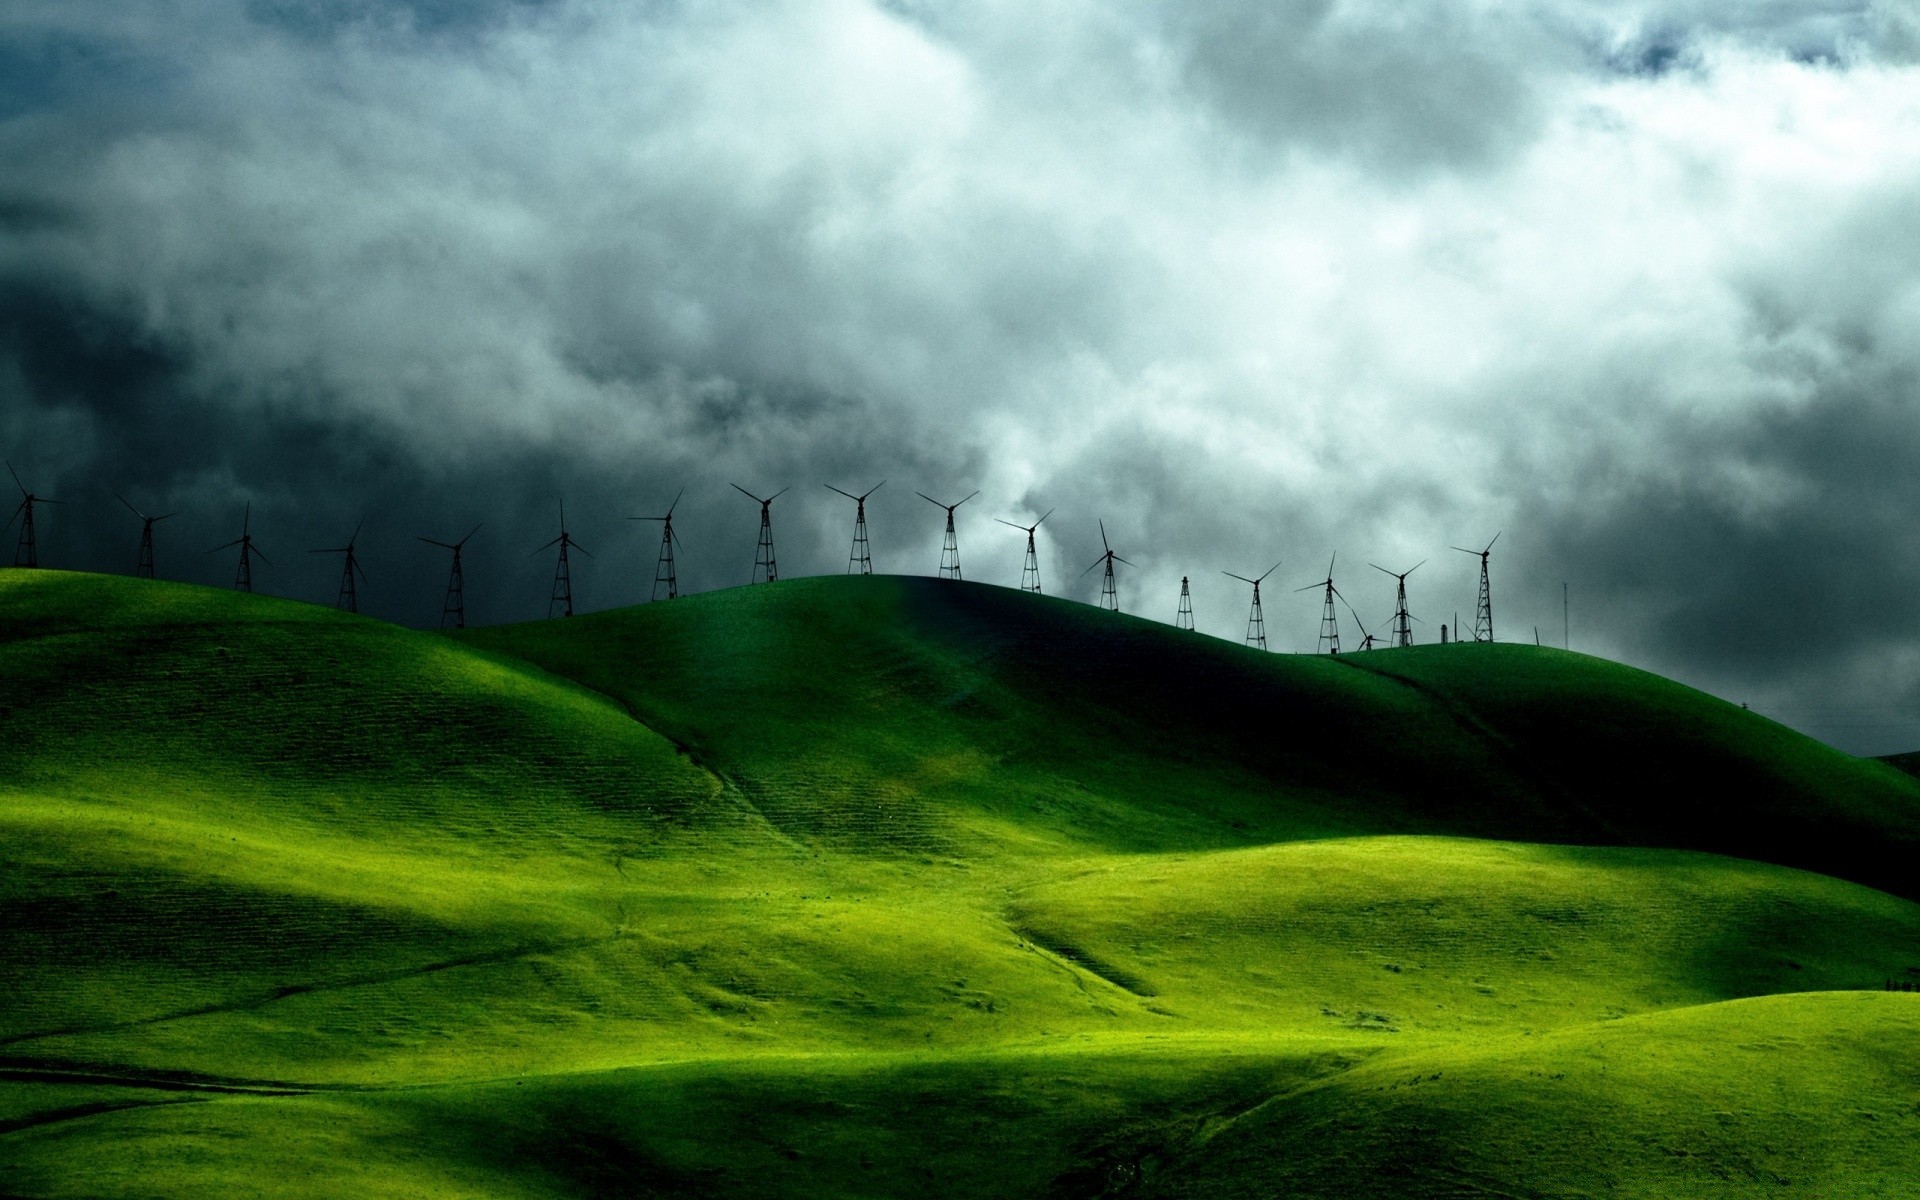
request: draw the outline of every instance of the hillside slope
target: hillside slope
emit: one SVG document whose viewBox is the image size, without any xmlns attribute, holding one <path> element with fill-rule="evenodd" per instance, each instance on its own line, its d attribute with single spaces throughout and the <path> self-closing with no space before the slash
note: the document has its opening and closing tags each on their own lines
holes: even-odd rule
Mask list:
<svg viewBox="0 0 1920 1200">
<path fill-rule="evenodd" d="M 1263 655 L 1081 606 L 925 579 L 803 580 L 584 618 L 441 637 L 274 599 L 132 580 L 14 570 L 0 578 L 0 1195 L 36 1196 L 745 1196 L 1354 1194 L 1372 1162 L 1391 1161 L 1381 1195 L 1508 1194 L 1877 1194 L 1916 1170 L 1920 996 L 1878 992 L 1888 978 L 1920 979 L 1920 905 L 1871 886 L 1884 854 L 1796 871 L 1822 829 L 1910 841 L 1919 785 L 1669 683 L 1594 660 L 1503 646 L 1388 652 L 1331 660 Z M 1742 781 L 1738 806 L 1704 793 L 1724 777 Z M 1768 854 L 1717 856 L 1742 837 Z"/>
</svg>

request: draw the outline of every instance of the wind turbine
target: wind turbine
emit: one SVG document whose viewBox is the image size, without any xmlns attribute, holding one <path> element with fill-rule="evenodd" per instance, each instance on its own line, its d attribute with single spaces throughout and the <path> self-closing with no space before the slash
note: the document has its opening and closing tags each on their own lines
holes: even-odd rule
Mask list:
<svg viewBox="0 0 1920 1200">
<path fill-rule="evenodd" d="M 831 485 L 824 485 L 830 490 L 855 501 L 857 506 L 856 519 L 847 573 L 851 574 L 872 575 L 872 570 L 865 509 L 866 499 L 882 487 L 887 480 L 883 480 L 866 492 L 857 496 Z"/>
<path fill-rule="evenodd" d="M 1261 598 L 1261 583 L 1276 570 L 1281 563 L 1277 562 L 1258 578 L 1249 578 L 1230 572 L 1221 572 L 1230 577 L 1252 585 L 1252 602 L 1245 641 L 1248 646 L 1256 646 L 1263 651 L 1268 649 Z"/>
<path fill-rule="evenodd" d="M 1176 614 L 1176 628 L 1193 631 L 1195 627 L 1188 576 L 1183 576 Z"/>
<path fill-rule="evenodd" d="M 234 589 L 249 593 L 253 592 L 251 558 L 256 555 L 271 567 L 271 560 L 253 544 L 250 533 L 250 500 L 243 511 L 243 531 L 241 537 L 206 552 L 210 554 L 236 546 L 241 547 L 234 585 Z"/>
<path fill-rule="evenodd" d="M 954 510 L 979 494 L 977 490 L 955 504 L 947 505 L 921 492 L 915 493 L 946 511 L 945 535 L 939 573 L 941 578 L 962 579 L 954 520 Z"/>
<path fill-rule="evenodd" d="M 136 568 L 136 577 L 152 579 L 155 575 L 153 525 L 178 514 L 171 513 L 154 516 L 145 515 L 116 491 L 115 497 L 143 522 Z"/>
<path fill-rule="evenodd" d="M 1420 563 L 1404 572 L 1393 572 L 1376 564 L 1368 564 L 1397 580 L 1397 596 L 1390 645 L 1397 648 L 1412 646 L 1411 619 L 1407 605 L 1406 578 L 1427 561 L 1423 559 Z"/>
<path fill-rule="evenodd" d="M 1136 565 L 1116 554 L 1112 548 L 1104 532 L 1103 519 L 1100 523 L 1100 531 L 1105 549 L 1103 555 L 1098 558 L 1083 572 L 1083 576 L 1104 563 L 1105 568 L 1099 605 L 1112 611 L 1118 612 L 1116 583 L 1113 564 L 1117 561 L 1130 566 Z"/>
<path fill-rule="evenodd" d="M 462 555 L 464 546 L 482 525 L 477 524 L 469 534 L 455 542 L 449 543 L 419 535 L 418 540 L 452 551 L 452 561 L 439 628 L 446 628 L 450 618 L 456 629 L 464 629 L 464 581 Z"/>
<path fill-rule="evenodd" d="M 658 600 L 661 586 L 665 584 L 669 601 L 678 598 L 675 548 L 677 537 L 672 524 L 673 514 L 681 497 L 684 493 L 683 488 L 663 516 L 629 517 L 633 520 L 660 521 L 663 525 L 662 541 L 656 565 L 656 576 L 650 600 Z"/>
<path fill-rule="evenodd" d="M 8 462 L 7 467 L 23 496 L 12 517 L 21 521 L 21 529 L 14 562 L 15 567 L 38 568 L 37 543 L 34 521 L 34 505 L 39 504 L 51 504 L 64 502 L 34 494 L 24 484 Z"/>
<path fill-rule="evenodd" d="M 559 503 L 560 533 L 556 538 L 530 553 L 537 554 L 553 546 L 559 546 L 555 575 L 550 595 L 548 619 L 552 619 L 556 606 L 560 607 L 562 616 L 569 618 L 573 615 L 573 599 L 571 580 L 569 551 L 576 549 L 592 558 L 591 552 L 572 538 L 566 527 L 563 501 Z"/>
<path fill-rule="evenodd" d="M 1340 646 L 1335 598 L 1339 594 L 1333 583 L 1332 571 L 1335 559 L 1330 557 L 1327 578 L 1296 589 L 1296 592 L 1313 590 L 1325 587 L 1325 598 L 1318 647 L 1324 648 L 1326 653 L 1336 655 L 1340 653 Z"/>
<path fill-rule="evenodd" d="M 1490 642 L 1494 641 L 1490 594 L 1489 557 L 1491 548 L 1500 535 L 1500 530 L 1483 549 L 1476 551 L 1455 546 L 1451 547 L 1461 552 L 1477 556 L 1480 561 L 1479 585 L 1473 641 L 1477 642 Z"/>
<path fill-rule="evenodd" d="M 1027 533 L 1027 542 L 1024 562 L 1020 584 L 1020 590 L 1040 594 L 1041 588 L 1035 540 L 1035 531 L 1054 510 L 1050 508 L 1042 517 L 1030 526 L 1023 526 L 1001 519 L 995 519 L 1000 523 Z"/>
<path fill-rule="evenodd" d="M 753 573 L 750 583 L 764 582 L 771 583 L 777 581 L 777 569 L 770 518 L 770 505 L 789 488 L 785 488 L 764 499 L 735 484 L 731 484 L 738 490 L 761 505 L 760 525 Z"/>
<path fill-rule="evenodd" d="M 337 596 L 336 607 L 352 613 L 357 613 L 356 572 L 364 581 L 365 575 L 357 560 L 356 541 L 363 521 L 358 522 L 348 542 L 342 547 L 316 549 L 308 551 L 313 554 L 326 553 L 344 553 L 343 571 Z"/>
</svg>

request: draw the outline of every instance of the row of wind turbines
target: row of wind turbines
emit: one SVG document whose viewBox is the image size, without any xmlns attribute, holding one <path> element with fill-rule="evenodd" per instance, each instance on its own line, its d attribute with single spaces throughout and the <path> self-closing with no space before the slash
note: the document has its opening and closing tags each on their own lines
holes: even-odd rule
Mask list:
<svg viewBox="0 0 1920 1200">
<path fill-rule="evenodd" d="M 1330 557 L 1326 577 L 1293 590 L 1324 592 L 1317 650 L 1335 655 L 1343 651 L 1336 605 L 1344 605 L 1361 633 L 1360 650 L 1375 649 L 1378 641 L 1334 581 L 1335 557 Z M 562 502 L 558 535 L 531 552 L 558 551 L 547 616 L 573 616 L 571 553 L 592 554 L 569 532 Z M 628 519 L 660 523 L 662 530 L 651 600 L 679 598 L 676 551 L 684 548 L 672 522 L 684 489 L 662 515 Z M 440 627 L 465 628 L 463 549 L 482 527 L 478 524 L 456 542 L 421 536 L 417 540 L 451 552 L 450 572 L 442 606 Z M 771 506 L 791 488 L 762 497 L 736 484 L 729 484 L 759 506 L 760 519 L 750 583 L 772 583 L 779 579 Z M 23 496 L 7 525 L 21 524 L 14 566 L 37 567 L 39 558 L 33 511 L 37 505 L 63 502 L 31 492 L 8 463 L 8 469 Z M 855 522 L 846 573 L 873 574 L 866 505 L 886 480 L 858 495 L 827 483 L 823 486 L 856 504 Z M 344 556 L 335 606 L 358 612 L 358 584 L 367 580 L 357 552 L 358 524 L 344 545 L 308 551 Z M 977 490 L 950 504 L 919 491 L 915 494 L 944 511 L 945 526 L 938 576 L 944 579 L 963 579 L 954 514 L 981 493 Z M 252 592 L 254 559 L 273 565 L 251 534 L 251 502 L 244 507 L 240 535 L 206 553 L 239 549 L 234 588 Z M 1395 606 L 1386 643 L 1390 647 L 1413 646 L 1415 619 L 1407 608 L 1407 580 L 1427 559 L 1402 572 L 1368 564 L 1396 580 Z M 1222 574 L 1252 587 L 1245 643 L 1263 650 L 1269 650 L 1261 587 L 1282 564 L 1278 562 L 1256 577 L 1223 570 Z M 1488 560 L 1497 535 L 1482 549 L 1451 548 L 1478 557 L 1480 568 L 1473 642 L 1494 640 Z M 1101 520 L 1098 524 L 1104 551 L 1081 574 L 1103 569 L 1098 606 L 1120 611 L 1115 564 L 1135 565 L 1114 550 Z M 1030 525 L 995 517 L 996 522 L 1027 535 L 1019 590 L 1042 593 L 1036 530 L 1057 510 L 1051 508 Z M 178 513 L 149 515 L 115 492 L 115 496 L 142 524 L 135 575 L 154 578 L 154 526 Z M 1174 622 L 1178 628 L 1194 630 L 1190 577 L 1183 576 Z M 1447 625 L 1441 625 L 1441 642 L 1449 641 Z"/>
</svg>

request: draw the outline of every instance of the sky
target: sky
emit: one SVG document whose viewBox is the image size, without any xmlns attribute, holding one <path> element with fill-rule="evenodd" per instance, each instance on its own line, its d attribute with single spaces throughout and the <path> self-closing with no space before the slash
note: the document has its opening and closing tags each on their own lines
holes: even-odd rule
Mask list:
<svg viewBox="0 0 1920 1200">
<path fill-rule="evenodd" d="M 418 626 L 438 620 L 447 541 L 468 531 L 469 618 L 479 624 L 544 616 L 563 499 L 583 611 L 647 600 L 662 513 L 675 499 L 685 591 L 744 585 L 752 568 L 759 507 L 729 485 L 769 495 L 783 576 L 844 571 L 854 506 L 824 486 L 867 491 L 876 570 L 933 574 L 945 516 L 915 493 L 956 501 L 964 577 L 1013 586 L 1036 517 L 1046 592 L 1093 601 L 1102 522 L 1118 553 L 1121 608 L 1170 623 L 1186 575 L 1202 633 L 1241 638 L 1251 577 L 1279 562 L 1263 596 L 1274 649 L 1313 650 L 1328 562 L 1345 598 L 1343 638 L 1387 631 L 1395 571 L 1406 570 L 1418 641 L 1473 613 L 1479 549 L 1491 539 L 1495 636 L 1571 646 L 1660 671 L 1863 754 L 1920 747 L 1920 0 L 1217 0 L 675 2 L 671 0 L 8 0 L 0 26 L 0 449 L 32 490 L 67 501 L 38 517 L 43 566 L 130 572 L 140 524 L 120 503 L 179 515 L 156 527 L 162 576 L 229 585 L 243 508 L 266 555 L 258 590 L 331 604 L 342 542 L 359 526 L 364 613 Z"/>
</svg>

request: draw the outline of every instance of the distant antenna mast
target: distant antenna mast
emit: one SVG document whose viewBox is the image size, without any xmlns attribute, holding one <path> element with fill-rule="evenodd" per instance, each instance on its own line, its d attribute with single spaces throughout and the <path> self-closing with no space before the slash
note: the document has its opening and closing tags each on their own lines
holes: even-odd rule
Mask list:
<svg viewBox="0 0 1920 1200">
<path fill-rule="evenodd" d="M 464 546 L 481 526 L 477 524 L 466 536 L 453 543 L 449 543 L 421 536 L 417 539 L 452 551 L 452 562 L 439 627 L 444 629 L 451 623 L 455 629 L 465 629 L 464 606 L 464 581 L 462 554 Z"/>
<path fill-rule="evenodd" d="M 979 494 L 977 490 L 958 502 L 948 505 L 922 493 L 915 493 L 946 511 L 945 534 L 939 572 L 941 578 L 958 580 L 962 578 L 954 520 L 954 513 L 956 509 Z"/>
<path fill-rule="evenodd" d="M 1117 592 L 1114 567 L 1116 561 L 1131 566 L 1136 565 L 1116 554 L 1111 547 L 1104 532 L 1104 524 L 1101 520 L 1100 528 L 1104 549 L 1103 555 L 1098 558 L 1083 572 L 1083 576 L 1105 563 L 1099 606 L 1118 613 Z"/>
<path fill-rule="evenodd" d="M 847 571 L 848 574 L 871 575 L 872 571 L 865 506 L 865 500 L 887 482 L 883 480 L 863 494 L 856 496 L 831 485 L 824 485 L 833 491 L 856 502 L 856 520 Z"/>
<path fill-rule="evenodd" d="M 136 577 L 150 579 L 155 578 L 153 527 L 156 523 L 177 514 L 171 513 L 150 517 L 136 508 L 116 491 L 115 496 L 143 522 L 136 567 Z"/>
<path fill-rule="evenodd" d="M 1335 599 L 1338 594 L 1333 582 L 1332 571 L 1335 559 L 1330 557 L 1328 577 L 1295 590 L 1308 591 L 1324 587 L 1325 595 L 1318 647 L 1321 652 L 1336 655 L 1340 653 L 1340 646 Z"/>
<path fill-rule="evenodd" d="M 1499 531 L 1483 550 L 1476 551 L 1458 547 L 1452 547 L 1462 552 L 1477 556 L 1480 561 L 1479 587 L 1473 635 L 1473 642 L 1490 642 L 1494 641 L 1490 594 L 1489 557 L 1491 548 L 1500 535 Z"/>
<path fill-rule="evenodd" d="M 344 553 L 343 571 L 337 595 L 336 608 L 357 614 L 357 602 L 356 573 L 364 580 L 364 572 L 359 566 L 355 547 L 362 522 L 357 524 L 347 544 L 341 547 L 311 550 L 310 553 Z"/>
<path fill-rule="evenodd" d="M 13 516 L 21 521 L 21 527 L 14 563 L 14 567 L 38 568 L 37 543 L 34 521 L 34 505 L 39 504 L 62 503 L 61 501 L 35 495 L 22 483 L 8 461 L 7 467 L 23 496 Z"/>
<path fill-rule="evenodd" d="M 1249 578 L 1229 572 L 1222 572 L 1230 577 L 1252 584 L 1253 592 L 1245 642 L 1264 651 L 1268 649 L 1261 598 L 1261 584 L 1281 564 L 1277 562 L 1258 578 Z"/>
<path fill-rule="evenodd" d="M 1041 593 L 1040 577 L 1035 539 L 1035 531 L 1054 510 L 1050 509 L 1040 519 L 1030 526 L 1023 526 L 1001 519 L 996 519 L 999 523 L 1026 532 L 1027 539 L 1024 563 L 1020 583 L 1020 590 L 1037 594 Z"/>
<path fill-rule="evenodd" d="M 1374 568 L 1395 578 L 1397 582 L 1396 608 L 1393 617 L 1390 645 L 1397 648 L 1413 646 L 1413 639 L 1411 627 L 1412 621 L 1407 605 L 1406 578 L 1427 560 L 1423 560 L 1405 572 L 1392 572 L 1373 563 Z"/>
<path fill-rule="evenodd" d="M 253 592 L 251 558 L 256 555 L 264 562 L 271 566 L 270 559 L 252 543 L 250 532 L 250 500 L 243 511 L 243 531 L 241 537 L 206 552 L 210 554 L 236 546 L 241 548 L 234 585 L 234 589 L 249 593 Z"/>
<path fill-rule="evenodd" d="M 562 618 L 570 618 L 574 613 L 570 566 L 570 550 L 578 550 L 592 558 L 592 554 L 572 538 L 566 527 L 563 501 L 559 504 L 560 524 L 560 533 L 555 539 L 531 552 L 537 554 L 550 547 L 558 546 L 556 569 L 550 593 L 548 619 L 552 619 L 557 607 Z"/>
<path fill-rule="evenodd" d="M 664 516 L 650 517 L 631 517 L 632 520 L 660 521 L 663 525 L 662 540 L 656 564 L 656 574 L 650 600 L 658 601 L 663 584 L 666 590 L 666 598 L 670 600 L 678 598 L 675 547 L 677 537 L 672 524 L 673 513 L 684 490 L 676 496 Z"/>
<path fill-rule="evenodd" d="M 777 581 L 777 568 L 770 517 L 770 504 L 787 490 L 787 487 L 771 496 L 763 499 L 733 483 L 735 488 L 761 505 L 760 525 L 753 573 L 750 582 L 755 583 L 762 582 L 771 583 Z"/>
<path fill-rule="evenodd" d="M 1188 577 L 1183 576 L 1179 601 L 1176 616 L 1176 627 L 1190 631 L 1195 629 Z"/>
</svg>

